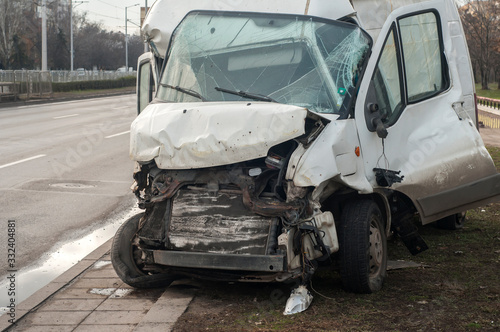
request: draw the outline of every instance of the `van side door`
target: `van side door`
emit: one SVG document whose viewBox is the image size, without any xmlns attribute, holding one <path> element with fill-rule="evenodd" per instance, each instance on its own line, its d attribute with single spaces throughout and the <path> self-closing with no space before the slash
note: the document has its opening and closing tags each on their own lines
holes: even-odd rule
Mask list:
<svg viewBox="0 0 500 332">
<path fill-rule="evenodd" d="M 391 13 L 379 34 L 360 88 L 355 111 L 355 115 L 365 166 L 365 175 L 374 188 L 388 188 L 401 192 L 412 200 L 425 224 L 446 216 L 499 199 L 500 189 L 500 178 L 476 128 L 474 88 L 469 56 L 457 8 L 451 0 L 441 1 L 434 0 L 399 8 Z M 386 175 L 395 181 L 380 181 Z"/>
</svg>

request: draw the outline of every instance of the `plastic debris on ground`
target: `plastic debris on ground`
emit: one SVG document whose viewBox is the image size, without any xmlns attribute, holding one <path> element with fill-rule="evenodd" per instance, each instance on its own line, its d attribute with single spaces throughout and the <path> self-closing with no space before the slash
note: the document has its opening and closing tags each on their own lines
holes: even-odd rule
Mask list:
<svg viewBox="0 0 500 332">
<path fill-rule="evenodd" d="M 313 297 L 304 285 L 302 285 L 292 291 L 290 296 L 286 304 L 285 309 L 283 315 L 289 315 L 299 313 L 305 311 L 310 305 L 313 299 Z"/>
</svg>

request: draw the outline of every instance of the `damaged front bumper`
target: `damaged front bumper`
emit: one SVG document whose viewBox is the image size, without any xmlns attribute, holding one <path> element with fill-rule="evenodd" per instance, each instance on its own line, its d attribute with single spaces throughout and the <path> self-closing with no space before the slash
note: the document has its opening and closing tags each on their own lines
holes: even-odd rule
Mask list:
<svg viewBox="0 0 500 332">
<path fill-rule="evenodd" d="M 281 281 L 303 275 L 302 250 L 307 250 L 306 259 L 311 261 L 320 257 L 327 257 L 338 249 L 335 227 L 331 213 L 321 213 L 313 216 L 315 210 L 310 200 L 311 190 L 305 190 L 278 182 L 280 169 L 265 169 L 265 159 L 260 167 L 258 162 L 223 167 L 206 169 L 174 171 L 160 170 L 152 164 L 143 165 L 135 175 L 136 183 L 133 187 L 140 206 L 147 211 L 140 222 L 135 243 L 143 253 L 138 263 L 150 272 L 161 273 L 167 268 L 182 274 L 205 276 L 216 270 L 217 279 L 221 279 L 222 271 L 228 271 L 228 280 Z M 277 197 L 286 196 L 284 186 L 293 191 L 294 201 L 288 202 Z"/>
</svg>

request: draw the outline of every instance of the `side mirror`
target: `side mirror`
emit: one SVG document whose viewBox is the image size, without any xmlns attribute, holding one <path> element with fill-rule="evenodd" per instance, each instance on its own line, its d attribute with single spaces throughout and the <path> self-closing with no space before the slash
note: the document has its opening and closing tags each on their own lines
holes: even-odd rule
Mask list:
<svg viewBox="0 0 500 332">
<path fill-rule="evenodd" d="M 371 132 L 376 132 L 378 137 L 383 138 L 387 138 L 388 132 L 383 122 L 386 116 L 381 113 L 378 105 L 376 101 L 377 100 L 374 87 L 371 81 L 368 91 L 366 100 L 365 111 L 365 118 L 367 129 Z"/>
</svg>

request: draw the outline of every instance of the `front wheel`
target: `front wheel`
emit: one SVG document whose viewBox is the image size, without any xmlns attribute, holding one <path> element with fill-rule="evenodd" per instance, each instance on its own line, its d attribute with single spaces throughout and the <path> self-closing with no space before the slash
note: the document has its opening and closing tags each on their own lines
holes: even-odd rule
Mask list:
<svg viewBox="0 0 500 332">
<path fill-rule="evenodd" d="M 140 260 L 142 252 L 134 243 L 139 222 L 143 214 L 138 214 L 125 221 L 120 227 L 114 237 L 111 252 L 111 258 L 112 264 L 117 274 L 122 281 L 135 288 L 155 288 L 168 286 L 175 278 L 167 274 L 149 274 L 141 270 L 141 265 Z"/>
<path fill-rule="evenodd" d="M 339 232 L 339 239 L 340 271 L 344 287 L 349 291 L 357 293 L 371 293 L 381 289 L 387 273 L 387 245 L 385 228 L 381 213 L 378 207 L 372 200 L 366 199 L 349 201 L 344 208 L 341 217 Z"/>
</svg>

